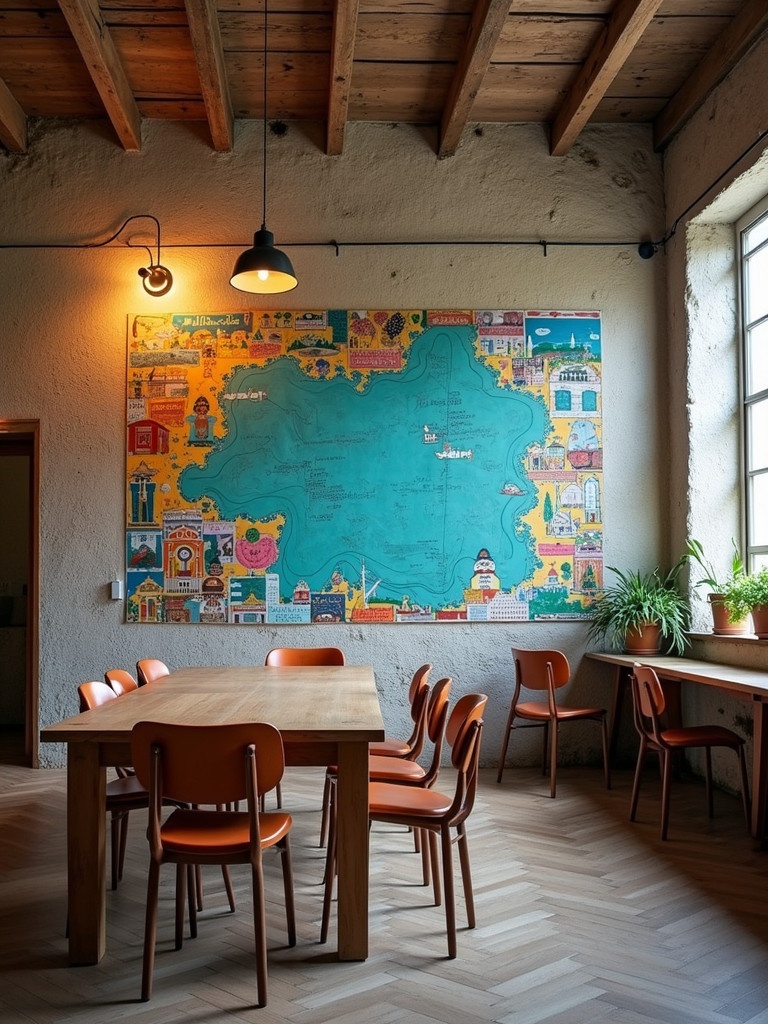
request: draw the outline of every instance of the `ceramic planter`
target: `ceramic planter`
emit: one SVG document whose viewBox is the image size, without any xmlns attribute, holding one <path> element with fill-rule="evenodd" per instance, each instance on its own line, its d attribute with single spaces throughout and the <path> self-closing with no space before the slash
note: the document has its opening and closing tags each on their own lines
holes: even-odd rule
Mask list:
<svg viewBox="0 0 768 1024">
<path fill-rule="evenodd" d="M 764 639 L 768 639 L 768 604 L 757 605 L 752 608 L 752 617 L 753 629 L 758 638 Z"/>
<path fill-rule="evenodd" d="M 661 637 L 661 629 L 657 623 L 648 622 L 627 631 L 624 644 L 626 653 L 645 656 L 657 655 L 660 651 Z"/>
<path fill-rule="evenodd" d="M 751 632 L 749 616 L 735 622 L 730 620 L 729 613 L 723 601 L 723 594 L 711 593 L 708 596 L 712 613 L 714 634 L 728 636 L 749 634 Z"/>
</svg>

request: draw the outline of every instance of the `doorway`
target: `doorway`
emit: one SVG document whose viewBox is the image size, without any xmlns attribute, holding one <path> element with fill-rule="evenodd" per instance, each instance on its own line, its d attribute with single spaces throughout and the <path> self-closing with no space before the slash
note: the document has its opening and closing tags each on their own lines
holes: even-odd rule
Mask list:
<svg viewBox="0 0 768 1024">
<path fill-rule="evenodd" d="M 0 420 L 0 492 L 3 496 L 0 511 L 0 667 L 0 763 L 39 767 L 38 721 L 39 701 L 38 622 L 39 608 L 39 421 Z"/>
</svg>

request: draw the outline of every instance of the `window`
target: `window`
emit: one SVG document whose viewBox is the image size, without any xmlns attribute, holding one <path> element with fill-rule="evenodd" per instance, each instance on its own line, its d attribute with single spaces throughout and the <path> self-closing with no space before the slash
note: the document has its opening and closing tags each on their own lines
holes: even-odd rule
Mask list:
<svg viewBox="0 0 768 1024">
<path fill-rule="evenodd" d="M 768 197 L 747 214 L 737 225 L 739 235 L 741 302 L 743 423 L 744 435 L 744 482 L 746 533 L 746 560 L 749 571 L 768 565 Z"/>
</svg>

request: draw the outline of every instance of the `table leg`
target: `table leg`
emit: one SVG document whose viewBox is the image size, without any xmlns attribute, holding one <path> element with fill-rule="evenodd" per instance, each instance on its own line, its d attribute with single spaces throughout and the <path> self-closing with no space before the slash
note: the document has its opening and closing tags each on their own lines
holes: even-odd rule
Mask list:
<svg viewBox="0 0 768 1024">
<path fill-rule="evenodd" d="M 366 960 L 368 953 L 369 822 L 368 813 L 368 743 L 364 742 L 340 742 L 338 749 L 337 805 L 338 909 L 338 954 L 340 960 Z"/>
<path fill-rule="evenodd" d="M 71 965 L 97 964 L 105 952 L 106 915 L 105 873 L 106 823 L 105 803 L 106 795 L 106 773 L 99 763 L 99 748 L 93 743 L 69 743 L 67 762 L 67 838 L 68 872 L 69 958 Z"/>
<path fill-rule="evenodd" d="M 753 735 L 752 739 L 753 749 L 752 759 L 751 800 L 751 833 L 754 838 L 762 839 L 765 833 L 766 819 L 766 800 L 768 796 L 768 759 L 766 755 L 768 739 L 768 717 L 765 713 L 766 703 L 755 696 L 753 704 Z"/>
</svg>

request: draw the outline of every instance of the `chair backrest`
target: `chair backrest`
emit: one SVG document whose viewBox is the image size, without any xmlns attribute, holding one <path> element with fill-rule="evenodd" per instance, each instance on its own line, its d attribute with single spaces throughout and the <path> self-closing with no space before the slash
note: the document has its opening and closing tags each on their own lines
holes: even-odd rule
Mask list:
<svg viewBox="0 0 768 1024">
<path fill-rule="evenodd" d="M 345 658 L 344 653 L 340 648 L 332 647 L 298 648 L 282 647 L 270 650 L 267 654 L 265 660 L 265 666 L 315 666 L 330 665 L 341 666 L 345 665 Z"/>
<path fill-rule="evenodd" d="M 431 663 L 426 663 L 418 668 L 414 673 L 409 688 L 408 695 L 411 717 L 414 723 L 418 723 L 421 717 L 425 713 L 428 700 L 429 690 L 428 678 L 432 668 Z"/>
<path fill-rule="evenodd" d="M 150 658 L 138 660 L 136 667 L 138 685 L 141 686 L 170 674 L 170 669 L 161 660 Z"/>
<path fill-rule="evenodd" d="M 279 731 L 269 723 L 240 723 L 221 725 L 195 726 L 144 721 L 134 725 L 131 736 L 132 760 L 139 782 L 150 791 L 156 777 L 160 797 L 195 805 L 216 805 L 232 803 L 248 798 L 251 750 L 253 754 L 256 775 L 255 792 L 256 797 L 273 789 L 282 779 L 284 768 L 284 754 L 282 738 Z"/>
<path fill-rule="evenodd" d="M 113 689 L 104 682 L 100 681 L 89 681 L 78 685 L 79 708 L 80 712 L 90 710 L 117 698 L 117 695 Z"/>
<path fill-rule="evenodd" d="M 432 759 L 420 784 L 427 786 L 433 785 L 437 778 L 439 773 L 449 707 L 448 703 L 452 681 L 450 677 L 446 677 L 437 681 L 429 694 L 427 713 L 427 733 L 432 744 Z"/>
<path fill-rule="evenodd" d="M 450 813 L 450 818 L 453 824 L 458 824 L 466 818 L 473 806 L 476 792 L 483 722 L 483 713 L 488 700 L 487 695 L 480 693 L 472 693 L 461 696 L 451 711 L 445 731 L 446 738 L 451 748 L 451 762 L 456 771 L 456 791 Z"/>
<path fill-rule="evenodd" d="M 660 717 L 664 713 L 666 705 L 663 689 L 654 669 L 634 663 L 631 683 L 632 689 L 634 722 L 638 733 L 659 745 L 663 745 Z"/>
<path fill-rule="evenodd" d="M 552 689 L 557 689 L 567 684 L 570 679 L 570 669 L 566 656 L 558 650 L 531 650 L 513 647 L 512 651 L 516 672 L 516 684 L 530 690 L 549 690 L 551 682 Z"/>
<path fill-rule="evenodd" d="M 138 682 L 131 673 L 126 670 L 120 669 L 110 669 L 105 672 L 105 681 L 116 694 L 117 696 L 121 696 L 138 688 Z"/>
</svg>

